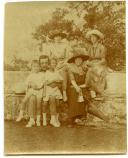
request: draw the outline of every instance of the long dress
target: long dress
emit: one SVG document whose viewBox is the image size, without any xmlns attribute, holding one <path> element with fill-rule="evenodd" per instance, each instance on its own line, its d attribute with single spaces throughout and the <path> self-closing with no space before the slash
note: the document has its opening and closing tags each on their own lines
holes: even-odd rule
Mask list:
<svg viewBox="0 0 128 158">
<path fill-rule="evenodd" d="M 89 68 L 86 78 L 88 81 L 86 82 L 87 86 L 89 86 L 92 91 L 93 89 L 96 93 L 101 94 L 102 94 L 105 89 L 107 88 L 106 73 L 106 63 L 105 61 L 101 63 L 101 59 L 104 58 L 105 60 L 106 54 L 106 49 L 101 43 L 97 43 L 90 47 L 90 49 L 88 51 L 89 57 L 90 55 Z"/>
<path fill-rule="evenodd" d="M 70 69 L 69 71 L 69 77 L 70 77 L 69 81 L 69 85 L 67 89 L 68 101 L 68 107 L 69 105 L 68 113 L 68 117 L 71 118 L 72 118 L 79 115 L 83 116 L 86 115 L 85 104 L 85 102 L 78 102 L 78 94 L 75 89 L 71 84 L 71 80 L 74 79 L 76 82 L 78 86 L 84 84 L 85 82 L 86 73 L 84 72 L 83 74 L 79 74 L 71 71 Z M 85 89 L 81 89 L 83 90 L 83 94 L 84 96 Z"/>
<path fill-rule="evenodd" d="M 101 43 L 97 43 L 93 45 L 89 48 L 88 53 L 89 57 L 90 55 L 90 60 L 94 62 L 98 62 L 99 61 L 103 58 L 106 58 L 106 49 Z"/>
</svg>

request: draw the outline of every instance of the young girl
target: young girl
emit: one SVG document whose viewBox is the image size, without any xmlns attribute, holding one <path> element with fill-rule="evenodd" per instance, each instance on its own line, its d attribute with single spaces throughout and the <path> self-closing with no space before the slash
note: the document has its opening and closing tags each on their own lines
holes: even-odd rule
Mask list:
<svg viewBox="0 0 128 158">
<path fill-rule="evenodd" d="M 50 124 L 53 125 L 55 127 L 60 127 L 60 123 L 58 118 L 59 116 L 59 114 L 57 112 L 57 105 L 59 104 L 59 100 L 62 99 L 63 99 L 63 97 L 59 88 L 58 89 L 59 84 L 62 84 L 63 80 L 63 79 L 59 73 L 56 69 L 57 61 L 55 58 L 52 58 L 50 61 L 50 68 L 46 73 L 46 95 L 43 97 L 44 105 L 47 105 L 49 100 L 50 110 L 51 117 Z"/>
<path fill-rule="evenodd" d="M 40 126 L 40 107 L 41 101 L 43 94 L 43 86 L 44 82 L 43 81 L 45 77 L 40 71 L 39 62 L 37 60 L 33 60 L 31 66 L 31 74 L 27 77 L 26 82 L 26 94 L 23 100 L 22 101 L 20 109 L 20 112 L 18 117 L 16 121 L 17 122 L 21 121 L 21 120 L 23 117 L 23 115 L 26 104 L 31 96 L 33 95 L 36 96 L 37 100 L 37 117 L 36 122 L 37 126 Z M 30 117 L 30 120 L 26 126 L 26 127 L 30 127 L 34 125 L 35 125 L 34 117 Z"/>
</svg>

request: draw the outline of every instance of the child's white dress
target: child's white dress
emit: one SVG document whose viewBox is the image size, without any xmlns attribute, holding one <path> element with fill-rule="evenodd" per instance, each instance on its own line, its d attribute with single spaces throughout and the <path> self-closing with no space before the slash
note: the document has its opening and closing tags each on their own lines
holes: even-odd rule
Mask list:
<svg viewBox="0 0 128 158">
<path fill-rule="evenodd" d="M 44 98 L 43 96 L 43 101 L 49 101 L 49 97 L 52 96 L 56 98 L 57 99 L 62 99 L 62 95 L 59 88 L 57 86 L 55 87 L 54 88 L 47 85 L 46 88 L 46 94 Z M 47 71 L 46 74 L 46 81 L 52 81 L 50 82 L 55 81 L 53 82 L 58 81 L 63 81 L 63 79 L 57 70 L 53 71 L 55 72 L 49 71 Z"/>
<path fill-rule="evenodd" d="M 28 88 L 28 89 L 26 95 L 29 96 L 34 95 L 38 97 L 42 97 L 43 95 L 43 88 L 41 88 L 43 85 L 45 81 L 45 72 L 40 72 L 36 73 L 31 73 L 26 80 L 26 86 L 28 87 L 30 86 L 30 88 Z M 37 86 L 35 87 L 40 88 L 42 89 L 38 90 L 33 89 L 33 86 Z"/>
</svg>

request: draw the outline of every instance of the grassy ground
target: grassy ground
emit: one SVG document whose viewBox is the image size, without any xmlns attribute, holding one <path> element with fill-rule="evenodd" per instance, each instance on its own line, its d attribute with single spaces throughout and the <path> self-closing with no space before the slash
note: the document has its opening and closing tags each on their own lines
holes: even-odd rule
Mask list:
<svg viewBox="0 0 128 158">
<path fill-rule="evenodd" d="M 59 128 L 55 128 L 49 125 L 50 126 L 44 127 L 39 127 L 25 128 L 25 126 L 26 122 L 24 121 L 20 123 L 18 123 L 11 121 L 5 121 L 5 154 L 51 154 L 78 153 L 88 154 L 101 153 L 124 153 L 126 150 L 126 128 L 124 127 L 111 129 L 107 128 L 103 128 L 93 127 L 93 126 L 69 128 L 63 125 L 63 126 Z"/>
</svg>

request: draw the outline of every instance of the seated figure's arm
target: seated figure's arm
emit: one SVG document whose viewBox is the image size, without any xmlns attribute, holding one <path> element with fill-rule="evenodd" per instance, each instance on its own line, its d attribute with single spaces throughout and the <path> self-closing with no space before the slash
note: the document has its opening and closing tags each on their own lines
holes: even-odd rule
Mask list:
<svg viewBox="0 0 128 158">
<path fill-rule="evenodd" d="M 81 91 L 81 89 L 77 84 L 75 80 L 75 78 L 73 72 L 72 73 L 69 69 L 69 75 L 71 82 L 72 85 L 79 94 Z"/>
<path fill-rule="evenodd" d="M 27 93 L 28 89 L 30 89 L 31 87 L 31 75 L 29 75 L 26 80 L 25 82 L 26 90 Z"/>
</svg>

